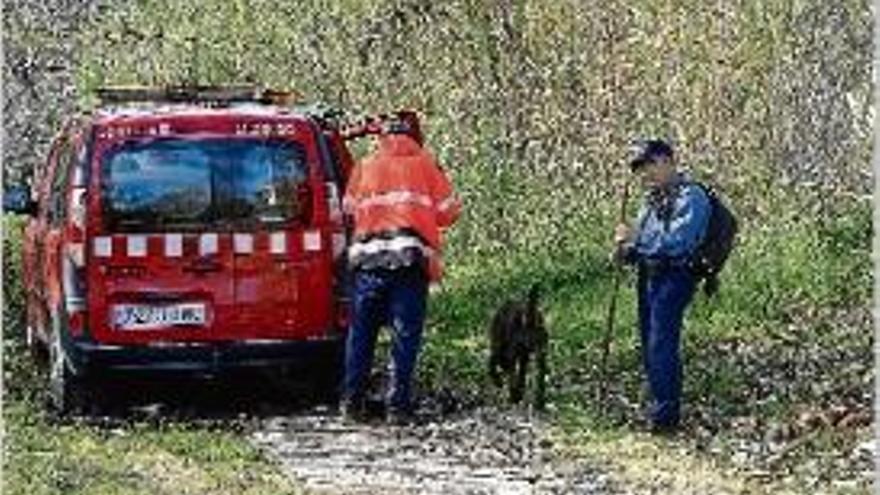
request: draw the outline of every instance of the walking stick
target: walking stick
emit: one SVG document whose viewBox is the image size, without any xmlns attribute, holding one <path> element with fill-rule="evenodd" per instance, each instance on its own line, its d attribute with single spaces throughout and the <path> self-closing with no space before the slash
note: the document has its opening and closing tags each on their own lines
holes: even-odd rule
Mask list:
<svg viewBox="0 0 880 495">
<path fill-rule="evenodd" d="M 608 378 L 607 363 L 610 352 L 616 308 L 622 269 L 619 266 L 615 265 L 613 273 L 611 298 L 607 317 L 606 330 L 602 343 L 602 352 L 600 364 L 600 381 L 598 393 L 598 399 L 604 410 L 607 396 L 607 386 Z M 629 194 L 629 186 L 628 182 L 624 182 L 620 207 L 619 220 L 618 224 L 626 222 L 626 210 Z"/>
</svg>

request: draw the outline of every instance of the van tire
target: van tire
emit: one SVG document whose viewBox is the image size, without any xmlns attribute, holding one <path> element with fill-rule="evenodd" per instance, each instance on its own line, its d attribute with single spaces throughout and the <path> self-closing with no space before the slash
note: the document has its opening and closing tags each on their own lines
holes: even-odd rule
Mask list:
<svg viewBox="0 0 880 495">
<path fill-rule="evenodd" d="M 314 369 L 317 373 L 317 378 L 311 383 L 312 397 L 317 403 L 336 404 L 340 399 L 341 395 L 342 382 L 344 374 L 344 348 L 340 345 L 335 345 L 332 351 L 331 360 L 317 364 Z"/>
<path fill-rule="evenodd" d="M 340 368 L 332 368 L 325 370 L 321 370 L 322 376 L 316 380 L 312 385 L 312 399 L 318 403 L 331 404 L 336 404 L 339 400 L 341 396 L 341 382 L 344 371 Z"/>
<path fill-rule="evenodd" d="M 64 350 L 61 339 L 61 331 L 57 315 L 53 315 L 53 329 L 51 341 L 49 348 L 48 393 L 49 406 L 55 412 L 61 415 L 79 412 L 85 404 L 85 385 L 82 377 L 74 372 Z"/>
</svg>

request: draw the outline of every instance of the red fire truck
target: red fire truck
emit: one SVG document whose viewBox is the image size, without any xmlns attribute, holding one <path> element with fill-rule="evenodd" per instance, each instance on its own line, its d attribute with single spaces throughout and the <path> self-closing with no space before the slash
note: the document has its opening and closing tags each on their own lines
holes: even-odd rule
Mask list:
<svg viewBox="0 0 880 495">
<path fill-rule="evenodd" d="M 18 210 L 31 216 L 25 230 L 24 251 L 28 343 L 48 355 L 51 403 L 62 412 L 81 405 L 91 377 L 124 371 L 214 372 L 227 368 L 301 365 L 311 363 L 338 367 L 345 327 L 344 251 L 347 239 L 340 200 L 353 161 L 345 140 L 379 131 L 381 116 L 343 127 L 339 114 L 290 102 L 292 94 L 250 87 L 189 87 L 185 88 L 107 88 L 97 91 L 102 103 L 94 113 L 71 120 L 54 141 L 46 164 L 37 172 L 32 198 Z M 402 111 L 399 116 L 418 124 L 414 113 Z"/>
</svg>

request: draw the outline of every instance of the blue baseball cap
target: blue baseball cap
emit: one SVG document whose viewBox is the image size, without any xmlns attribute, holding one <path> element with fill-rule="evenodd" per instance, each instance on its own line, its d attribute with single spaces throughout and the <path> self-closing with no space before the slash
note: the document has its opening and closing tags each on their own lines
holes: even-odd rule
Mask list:
<svg viewBox="0 0 880 495">
<path fill-rule="evenodd" d="M 672 147 L 665 141 L 658 139 L 650 139 L 641 142 L 638 146 L 636 157 L 630 163 L 630 167 L 633 171 L 637 170 L 643 166 L 653 162 L 659 158 L 672 158 L 674 154 Z"/>
</svg>

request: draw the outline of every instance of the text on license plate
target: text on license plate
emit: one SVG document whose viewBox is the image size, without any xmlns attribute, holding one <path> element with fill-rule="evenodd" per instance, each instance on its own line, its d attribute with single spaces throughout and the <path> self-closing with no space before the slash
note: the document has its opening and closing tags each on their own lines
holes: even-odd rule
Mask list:
<svg viewBox="0 0 880 495">
<path fill-rule="evenodd" d="M 113 306 L 112 317 L 113 326 L 117 328 L 132 330 L 180 325 L 193 326 L 203 326 L 206 321 L 206 309 L 204 303 L 180 303 L 182 304 L 162 305 L 120 304 Z"/>
</svg>

